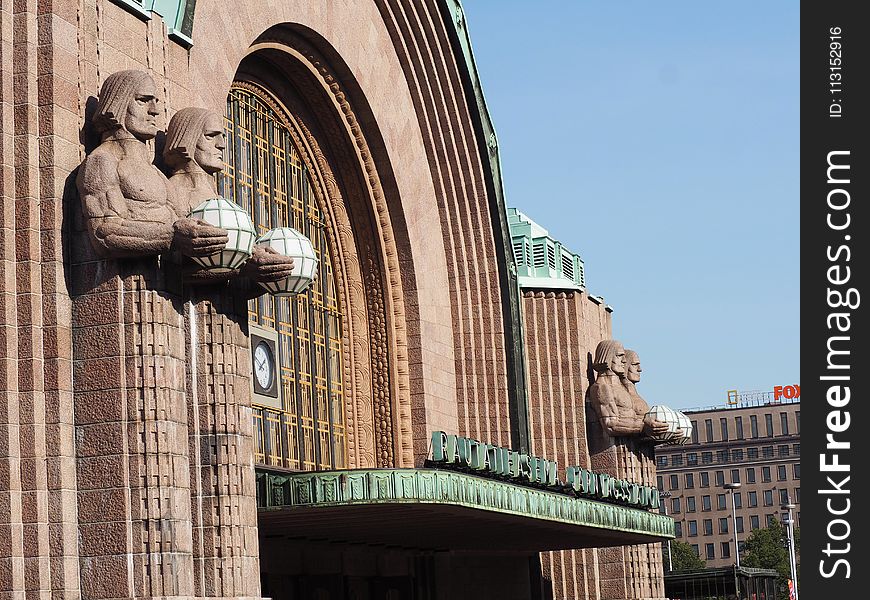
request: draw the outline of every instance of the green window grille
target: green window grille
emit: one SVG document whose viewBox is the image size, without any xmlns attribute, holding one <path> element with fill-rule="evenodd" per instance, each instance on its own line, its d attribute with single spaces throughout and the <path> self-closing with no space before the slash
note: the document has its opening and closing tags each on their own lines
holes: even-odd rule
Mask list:
<svg viewBox="0 0 870 600">
<path fill-rule="evenodd" d="M 296 470 L 336 469 L 347 466 L 346 424 L 344 407 L 342 307 L 336 285 L 333 260 L 329 250 L 327 225 L 314 196 L 311 176 L 292 141 L 289 122 L 277 103 L 263 90 L 247 84 L 234 84 L 227 100 L 225 168 L 219 179 L 219 191 L 222 196 L 237 203 L 250 213 L 259 236 L 274 227 L 293 227 L 311 239 L 319 261 L 318 277 L 307 291 L 292 298 L 264 295 L 248 303 L 250 323 L 279 332 L 278 353 L 283 409 L 255 406 L 256 461 L 261 464 Z"/>
</svg>

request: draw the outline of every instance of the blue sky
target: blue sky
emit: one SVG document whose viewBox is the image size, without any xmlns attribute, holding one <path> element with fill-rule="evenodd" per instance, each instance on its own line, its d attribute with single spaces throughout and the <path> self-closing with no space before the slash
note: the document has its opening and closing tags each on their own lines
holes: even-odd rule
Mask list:
<svg viewBox="0 0 870 600">
<path fill-rule="evenodd" d="M 799 2 L 789 1 L 678 2 L 465 0 L 464 6 L 481 80 L 499 138 L 508 206 L 519 208 L 584 259 L 588 289 L 614 307 L 614 337 L 639 352 L 644 372 L 639 391 L 649 403 L 685 407 L 721 405 L 728 389 L 754 390 L 799 383 Z"/>
</svg>

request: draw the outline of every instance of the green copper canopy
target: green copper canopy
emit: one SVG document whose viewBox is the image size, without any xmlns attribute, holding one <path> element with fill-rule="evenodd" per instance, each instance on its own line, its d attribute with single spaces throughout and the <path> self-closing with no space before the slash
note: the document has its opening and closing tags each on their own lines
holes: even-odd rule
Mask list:
<svg viewBox="0 0 870 600">
<path fill-rule="evenodd" d="M 330 540 L 340 542 L 378 544 L 428 549 L 536 551 L 648 543 L 674 538 L 674 520 L 666 515 L 575 497 L 495 479 L 484 478 L 458 472 L 432 469 L 387 469 L 381 470 L 356 470 L 287 474 L 257 471 L 259 522 L 270 535 Z"/>
</svg>

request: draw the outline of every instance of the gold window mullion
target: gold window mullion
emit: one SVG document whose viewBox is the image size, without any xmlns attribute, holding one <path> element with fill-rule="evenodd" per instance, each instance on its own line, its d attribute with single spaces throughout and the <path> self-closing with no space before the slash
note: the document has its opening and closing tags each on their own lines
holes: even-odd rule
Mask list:
<svg viewBox="0 0 870 600">
<path fill-rule="evenodd" d="M 318 280 L 304 293 L 292 299 L 263 296 L 248 303 L 250 320 L 264 327 L 276 329 L 279 335 L 278 360 L 284 409 L 258 408 L 255 412 L 256 459 L 258 463 L 305 470 L 342 467 L 347 465 L 346 433 L 342 375 L 342 314 L 322 215 L 313 194 L 310 176 L 291 139 L 289 125 L 274 102 L 264 93 L 247 84 L 234 85 L 228 98 L 226 126 L 228 144 L 225 169 L 219 180 L 219 190 L 250 212 L 260 233 L 279 226 L 296 228 L 311 239 L 320 260 Z"/>
</svg>

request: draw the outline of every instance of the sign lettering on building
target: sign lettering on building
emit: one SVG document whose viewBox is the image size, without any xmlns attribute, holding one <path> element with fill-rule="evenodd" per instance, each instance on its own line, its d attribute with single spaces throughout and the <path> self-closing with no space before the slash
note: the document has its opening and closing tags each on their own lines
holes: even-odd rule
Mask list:
<svg viewBox="0 0 870 600">
<path fill-rule="evenodd" d="M 442 431 L 434 431 L 432 435 L 432 463 L 437 467 L 471 471 L 483 476 L 505 478 L 521 484 L 545 487 L 553 491 L 594 499 L 625 504 L 641 508 L 655 508 L 659 506 L 659 493 L 656 488 L 614 478 L 610 475 L 591 471 L 579 466 L 566 467 L 564 481 L 560 479 L 557 462 L 456 435 L 450 435 Z"/>
</svg>

